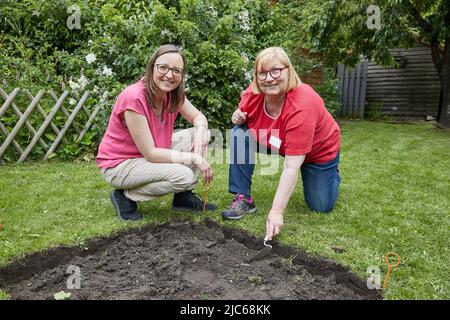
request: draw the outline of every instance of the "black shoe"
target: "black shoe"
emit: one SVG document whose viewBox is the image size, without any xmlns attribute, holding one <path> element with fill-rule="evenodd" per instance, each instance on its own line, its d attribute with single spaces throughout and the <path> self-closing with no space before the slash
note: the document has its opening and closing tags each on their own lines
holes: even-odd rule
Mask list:
<svg viewBox="0 0 450 320">
<path fill-rule="evenodd" d="M 142 220 L 143 216 L 137 212 L 137 203 L 134 201 L 127 198 L 124 194 L 124 190 L 120 189 L 116 189 L 110 193 L 110 198 L 114 206 L 117 213 L 119 219 L 124 221 L 129 220 L 133 221 Z"/>
<path fill-rule="evenodd" d="M 172 209 L 181 211 L 185 210 L 198 211 L 203 211 L 204 204 L 202 199 L 191 191 L 186 191 L 174 194 L 173 203 Z M 206 210 L 211 211 L 215 210 L 218 207 L 215 205 L 210 203 L 206 203 Z"/>
</svg>

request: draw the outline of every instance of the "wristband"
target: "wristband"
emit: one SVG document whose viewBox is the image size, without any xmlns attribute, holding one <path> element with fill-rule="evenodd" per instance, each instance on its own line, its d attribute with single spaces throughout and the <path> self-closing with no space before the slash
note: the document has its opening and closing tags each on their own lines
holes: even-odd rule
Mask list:
<svg viewBox="0 0 450 320">
<path fill-rule="evenodd" d="M 200 161 L 202 160 L 198 160 L 198 157 L 200 157 L 200 155 L 196 154 L 193 153 L 193 155 L 191 159 L 191 164 L 196 165 L 202 162 Z"/>
</svg>

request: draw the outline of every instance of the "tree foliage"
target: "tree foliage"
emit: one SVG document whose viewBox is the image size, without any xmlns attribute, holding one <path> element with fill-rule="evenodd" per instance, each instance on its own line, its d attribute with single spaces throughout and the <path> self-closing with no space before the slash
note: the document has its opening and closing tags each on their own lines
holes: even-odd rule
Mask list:
<svg viewBox="0 0 450 320">
<path fill-rule="evenodd" d="M 87 0 L 5 0 L 0 3 L 0 79 L 4 89 L 11 91 L 15 87 L 29 88 L 34 93 L 43 88 L 51 88 L 60 92 L 64 89 L 83 89 L 91 91 L 93 105 L 101 104 L 103 108 L 94 126 L 93 135 L 87 143 L 92 149 L 102 136 L 117 95 L 122 89 L 142 76 L 149 57 L 158 46 L 169 42 L 182 46 L 187 59 L 185 79 L 188 97 L 207 117 L 211 127 L 225 130 L 231 126 L 230 117 L 239 102 L 240 94 L 250 83 L 255 55 L 262 49 L 269 46 L 282 46 L 288 51 L 298 72 L 302 74 L 320 65 L 320 61 L 299 55 L 298 48 L 304 46 L 296 30 L 300 26 L 296 18 L 301 8 L 281 3 L 277 5 L 265 0 Z M 320 88 L 329 108 L 337 108 L 335 81 L 330 79 Z M 80 15 L 80 28 L 70 29 L 67 23 L 73 13 L 70 9 L 74 5 L 78 6 Z M 73 144 L 62 151 L 64 158 L 81 154 L 84 149 Z M 2 119 L 10 129 L 15 123 L 14 115 Z M 25 136 L 21 138 L 25 144 L 29 138 Z M 180 119 L 176 126 L 185 126 Z"/>
<path fill-rule="evenodd" d="M 449 103 L 450 51 L 447 45 L 450 41 L 450 0 L 379 0 L 374 3 L 380 8 L 380 22 L 379 27 L 373 28 L 368 27 L 368 22 L 373 14 L 368 8 L 374 4 L 373 0 L 311 0 L 306 2 L 284 1 L 287 6 L 298 8 L 295 19 L 302 22 L 302 28 L 298 28 L 298 37 L 314 51 L 321 52 L 328 65 L 334 65 L 341 62 L 350 65 L 356 64 L 362 56 L 375 61 L 386 66 L 396 64 L 389 50 L 396 47 L 411 47 L 414 43 L 415 39 L 419 38 L 430 43 L 433 61 L 439 74 L 441 85 L 441 97 L 438 117 L 444 125 L 450 125 L 447 116 L 447 107 Z M 444 50 L 439 49 L 444 45 Z"/>
</svg>

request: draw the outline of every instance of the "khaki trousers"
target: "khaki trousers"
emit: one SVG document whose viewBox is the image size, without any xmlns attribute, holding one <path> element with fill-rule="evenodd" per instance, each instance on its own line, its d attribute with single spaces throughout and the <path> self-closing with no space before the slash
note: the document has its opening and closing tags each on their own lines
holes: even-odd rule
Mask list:
<svg viewBox="0 0 450 320">
<path fill-rule="evenodd" d="M 197 182 L 198 171 L 197 167 L 174 163 L 153 163 L 148 161 L 143 158 L 135 158 L 126 160 L 113 168 L 108 168 L 101 173 L 104 179 L 113 187 L 117 189 L 124 189 L 126 198 L 136 201 L 142 201 L 151 200 L 169 193 L 176 193 L 194 189 Z M 176 151 L 189 152 L 191 147 L 194 135 L 194 128 L 179 131 L 173 134 L 171 149 Z"/>
</svg>

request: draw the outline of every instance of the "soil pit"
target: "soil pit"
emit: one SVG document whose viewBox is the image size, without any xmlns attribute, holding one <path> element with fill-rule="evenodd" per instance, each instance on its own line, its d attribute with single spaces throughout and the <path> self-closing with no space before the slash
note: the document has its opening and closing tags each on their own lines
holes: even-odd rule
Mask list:
<svg viewBox="0 0 450 320">
<path fill-rule="evenodd" d="M 69 299 L 225 299 L 233 300 L 240 299 L 248 300 L 273 299 L 380 299 L 377 291 L 367 289 L 365 281 L 332 261 L 309 256 L 301 250 L 284 246 L 275 242 L 269 255 L 264 258 L 249 262 L 249 258 L 263 248 L 263 241 L 241 230 L 222 227 L 213 220 L 206 220 L 200 224 L 190 221 L 174 220 L 167 223 L 126 230 L 109 237 L 98 238 L 89 242 L 83 247 L 56 247 L 41 253 L 36 253 L 11 263 L 0 270 L 0 287 L 7 290 L 13 299 L 54 299 L 54 294 L 63 291 L 71 293 Z M 77 285 L 71 265 L 79 267 L 80 289 L 67 289 Z"/>
</svg>

